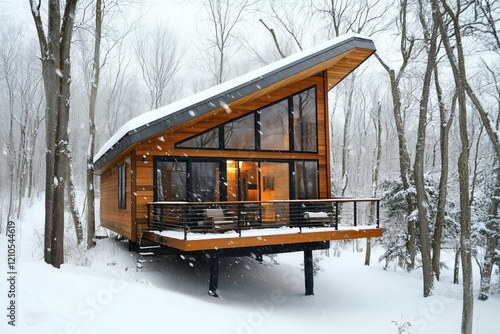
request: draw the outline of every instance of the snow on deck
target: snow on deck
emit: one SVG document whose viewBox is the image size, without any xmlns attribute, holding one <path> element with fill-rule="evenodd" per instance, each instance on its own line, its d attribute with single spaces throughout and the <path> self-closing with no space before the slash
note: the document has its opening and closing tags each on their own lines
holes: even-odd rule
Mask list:
<svg viewBox="0 0 500 334">
<path fill-rule="evenodd" d="M 290 235 L 302 233 L 302 234 L 322 232 L 333 232 L 337 231 L 334 227 L 315 227 L 311 228 L 307 227 L 302 227 L 302 231 L 297 227 L 292 227 L 292 228 L 284 226 L 279 228 L 272 228 L 250 229 L 241 231 L 241 237 L 261 237 L 277 235 Z M 237 231 L 233 230 L 230 230 L 224 233 L 197 233 L 191 232 L 187 233 L 187 240 L 204 240 L 230 238 L 238 238 L 240 237 Z M 184 231 L 168 230 L 162 231 L 150 231 L 161 236 L 180 240 L 184 240 Z M 339 226 L 338 231 L 356 231 L 371 229 L 375 229 L 376 225 L 365 225 L 363 226 Z"/>
</svg>

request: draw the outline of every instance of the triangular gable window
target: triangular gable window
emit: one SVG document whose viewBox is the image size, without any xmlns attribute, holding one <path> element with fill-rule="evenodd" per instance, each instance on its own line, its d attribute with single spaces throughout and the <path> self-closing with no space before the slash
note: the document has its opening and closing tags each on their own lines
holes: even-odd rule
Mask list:
<svg viewBox="0 0 500 334">
<path fill-rule="evenodd" d="M 176 147 L 181 148 L 238 150 L 300 152 L 317 152 L 317 120 L 316 87 L 314 86 L 305 90 L 273 103 L 244 116 L 221 125 L 177 143 Z"/>
<path fill-rule="evenodd" d="M 232 149 L 241 150 L 255 150 L 255 112 L 230 122 L 223 125 L 224 135 L 224 148 L 232 150 Z"/>
<path fill-rule="evenodd" d="M 219 137 L 219 128 L 213 128 L 213 129 L 206 131 L 187 140 L 176 145 L 179 147 L 186 148 L 203 148 L 218 149 L 220 148 Z"/>
</svg>

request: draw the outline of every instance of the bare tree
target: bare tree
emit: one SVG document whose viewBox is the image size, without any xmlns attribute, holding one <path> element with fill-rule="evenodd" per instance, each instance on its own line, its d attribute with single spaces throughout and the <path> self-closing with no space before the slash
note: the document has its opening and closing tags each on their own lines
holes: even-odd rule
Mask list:
<svg viewBox="0 0 500 334">
<path fill-rule="evenodd" d="M 77 208 L 76 197 L 76 193 L 74 183 L 73 171 L 72 166 L 72 152 L 71 147 L 68 143 L 67 147 L 68 163 L 67 170 L 66 183 L 66 187 L 67 201 L 74 225 L 76 236 L 78 246 L 82 243 L 84 238 L 82 220 L 79 211 Z"/>
<path fill-rule="evenodd" d="M 262 19 L 259 19 L 259 20 L 270 33 L 272 35 L 274 44 L 281 58 L 286 58 L 286 54 L 283 52 L 281 48 L 277 37 L 274 29 L 270 28 Z"/>
<path fill-rule="evenodd" d="M 422 259 L 423 271 L 423 295 L 426 297 L 432 294 L 433 284 L 433 274 L 431 256 L 430 249 L 431 251 L 427 214 L 427 201 L 425 188 L 424 175 L 425 168 L 424 161 L 426 133 L 428 106 L 434 65 L 436 60 L 437 46 L 438 25 L 434 23 L 434 16 L 428 21 L 427 8 L 423 5 L 422 0 L 419 0 L 419 17 L 423 30 L 423 40 L 427 48 L 427 58 L 422 87 L 422 94 L 420 99 L 419 114 L 416 149 L 414 165 L 414 173 L 416 193 L 416 201 L 418 213 L 420 240 L 420 247 Z"/>
<path fill-rule="evenodd" d="M 43 120 L 42 115 L 41 77 L 39 69 L 35 67 L 32 57 L 19 57 L 20 62 L 20 66 L 16 74 L 18 77 L 16 91 L 16 97 L 19 114 L 14 118 L 19 129 L 18 148 L 17 150 L 15 183 L 17 184 L 18 194 L 17 217 L 20 217 L 21 211 L 21 202 L 28 189 L 28 197 L 31 197 L 33 182 L 33 163 L 35 156 L 35 152 L 40 125 Z M 22 50 L 30 50 L 30 44 Z"/>
<path fill-rule="evenodd" d="M 7 220 L 11 219 L 14 211 L 15 191 L 16 182 L 15 181 L 16 154 L 15 149 L 14 130 L 16 116 L 15 113 L 15 105 L 16 99 L 15 95 L 17 83 L 17 78 L 16 74 L 19 69 L 16 60 L 20 54 L 20 47 L 16 46 L 14 42 L 9 40 L 8 31 L 2 31 L 2 40 L 5 47 L 2 48 L 0 55 L 0 62 L 1 76 L 5 84 L 5 92 L 7 96 L 8 123 L 9 124 L 8 133 L 5 150 L 9 158 L 7 160 L 7 169 L 9 189 L 9 196 L 7 212 Z M 16 33 L 19 34 L 20 30 Z"/>
<path fill-rule="evenodd" d="M 137 35 L 135 46 L 135 52 L 142 76 L 150 95 L 150 108 L 155 109 L 168 103 L 174 100 L 179 95 L 178 87 L 173 84 L 173 79 L 180 68 L 182 51 L 174 31 L 162 24 L 156 24 L 151 31 Z"/>
<path fill-rule="evenodd" d="M 415 198 L 414 193 L 410 191 L 412 184 L 412 178 L 411 161 L 402 114 L 401 82 L 403 78 L 408 65 L 414 52 L 415 39 L 408 30 L 408 24 L 407 20 L 408 10 L 408 0 L 401 0 L 399 4 L 400 8 L 398 25 L 400 28 L 400 52 L 402 60 L 401 64 L 397 72 L 393 69 L 376 53 L 375 56 L 389 75 L 393 107 L 393 112 L 397 133 L 399 149 L 399 157 L 400 173 L 403 189 L 406 193 L 406 200 L 408 223 L 408 236 L 406 246 L 408 257 L 406 265 L 409 270 L 413 270 L 415 266 L 416 246 L 416 224 L 415 219 L 412 214 L 416 208 Z"/>
<path fill-rule="evenodd" d="M 372 198 L 376 197 L 378 188 L 380 173 L 380 168 L 382 157 L 382 126 L 381 122 L 382 116 L 382 109 L 380 101 L 378 101 L 375 111 L 372 115 L 372 120 L 374 127 L 376 135 L 376 144 L 374 149 L 375 163 L 373 167 L 372 176 Z M 370 266 L 372 242 L 371 238 L 367 238 L 366 242 L 365 265 Z M 370 209 L 370 217 L 372 220 L 374 216 L 375 218 L 376 204 L 371 202 Z"/>
<path fill-rule="evenodd" d="M 71 81 L 70 70 L 71 63 L 70 52 L 76 6 L 78 0 L 69 0 L 65 2 L 63 15 L 61 17 L 61 3 L 57 0 L 48 0 L 48 14 L 47 33 L 44 29 L 46 25 L 42 22 L 40 10 L 41 1 L 29 0 L 32 15 L 35 25 L 39 42 L 46 103 L 46 169 L 45 202 L 45 226 L 44 257 L 46 262 L 58 268 L 64 261 L 64 207 L 65 199 L 64 194 L 68 160 L 66 149 L 68 141 L 68 131 L 70 100 L 70 85 Z"/>
<path fill-rule="evenodd" d="M 438 104 L 440 119 L 440 151 L 441 161 L 439 189 L 436 218 L 433 234 L 433 249 L 432 253 L 433 269 L 436 279 L 440 281 L 440 269 L 441 263 L 440 258 L 442 243 L 442 238 L 446 216 L 446 208 L 449 173 L 449 137 L 451 128 L 455 114 L 455 107 L 457 98 L 455 93 L 451 103 L 451 110 L 448 115 L 445 105 L 442 89 L 439 80 L 439 72 L 437 62 L 435 62 L 433 71 L 434 73 L 434 82 Z"/>
<path fill-rule="evenodd" d="M 468 82 L 468 78 L 464 75 L 464 83 L 467 95 L 473 104 L 478 113 L 492 145 L 496 158 L 496 165 L 493 169 L 495 174 L 495 187 L 491 205 L 489 209 L 489 216 L 486 222 L 484 231 L 485 243 L 485 251 L 482 261 L 478 261 L 480 268 L 480 285 L 479 300 L 486 300 L 489 298 L 491 282 L 491 277 L 495 260 L 495 253 L 500 241 L 500 228 L 497 222 L 500 215 L 500 165 L 500 140 L 498 136 L 498 131 L 500 127 L 500 86 L 497 78 L 499 73 L 483 61 L 486 71 L 484 72 L 490 75 L 494 84 L 493 96 L 497 104 L 497 108 L 488 108 L 480 99 L 473 88 Z M 486 50 L 491 50 L 500 56 L 500 34 L 497 29 L 498 23 L 498 16 L 500 13 L 500 5 L 496 2 L 488 0 L 484 0 L 473 3 L 475 14 L 470 24 L 464 24 L 462 30 L 466 34 L 470 33 L 476 38 L 483 42 Z M 497 115 L 493 114 L 496 109 Z"/>
<path fill-rule="evenodd" d="M 208 42 L 208 48 L 201 51 L 208 70 L 216 84 L 220 84 L 226 80 L 228 76 L 227 61 L 230 57 L 230 49 L 235 39 L 236 27 L 252 10 L 254 3 L 252 0 L 242 0 L 236 1 L 230 0 L 209 0 L 205 3 L 208 13 L 208 20 L 210 28 L 206 39 Z"/>
<path fill-rule="evenodd" d="M 387 23 L 383 24 L 383 19 L 388 10 L 389 6 L 386 2 L 379 0 L 374 1 L 366 0 L 342 0 L 338 1 L 324 0 L 313 1 L 313 5 L 318 13 L 323 16 L 328 18 L 325 28 L 328 32 L 328 36 L 339 36 L 348 32 L 361 33 L 363 32 L 371 36 L 376 33 L 387 29 Z"/>
<path fill-rule="evenodd" d="M 452 9 L 445 0 L 441 0 L 441 4 L 447 17 L 451 19 L 452 36 L 456 39 L 453 46 L 449 37 L 449 33 L 446 27 L 438 0 L 433 0 L 432 4 L 435 15 L 439 25 L 441 35 L 446 52 L 453 74 L 456 86 L 458 105 L 458 116 L 460 132 L 461 147 L 461 151 L 458 162 L 459 183 L 460 195 L 460 220 L 461 232 L 460 241 L 463 283 L 463 301 L 461 334 L 472 334 L 473 312 L 473 288 L 471 236 L 471 209 L 469 179 L 469 141 L 467 115 L 467 102 L 465 57 L 464 54 L 462 41 L 460 15 L 464 9 L 460 0 L 456 4 L 456 10 Z M 470 6 L 471 3 L 466 3 L 465 7 Z"/>
<path fill-rule="evenodd" d="M 94 49 L 94 53 L 92 65 L 92 70 L 89 109 L 89 144 L 87 158 L 87 166 L 86 170 L 87 178 L 87 182 L 86 186 L 88 206 L 87 213 L 87 236 L 86 240 L 87 246 L 87 250 L 95 246 L 95 200 L 94 177 L 93 161 L 95 145 L 95 136 L 96 132 L 95 121 L 95 112 L 97 101 L 97 96 L 100 74 L 100 56 L 102 29 L 102 0 L 96 0 L 95 9 L 95 26 Z"/>
<path fill-rule="evenodd" d="M 132 96 L 131 91 L 133 89 L 132 84 L 134 77 L 131 70 L 131 62 L 123 50 L 127 47 L 120 41 L 117 45 L 114 60 L 112 66 L 105 67 L 107 80 L 101 82 L 102 90 L 100 94 L 104 101 L 103 110 L 106 110 L 108 116 L 105 123 L 101 125 L 97 134 L 101 134 L 101 138 L 108 138 L 113 135 L 124 120 L 135 115 L 125 115 L 126 107 Z"/>
</svg>

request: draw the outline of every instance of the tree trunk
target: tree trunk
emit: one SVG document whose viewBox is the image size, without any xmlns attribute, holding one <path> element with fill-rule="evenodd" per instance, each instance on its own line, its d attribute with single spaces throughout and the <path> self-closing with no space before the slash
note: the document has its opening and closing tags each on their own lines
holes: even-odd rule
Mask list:
<svg viewBox="0 0 500 334">
<path fill-rule="evenodd" d="M 406 193 L 406 201 L 408 222 L 406 247 L 407 253 L 406 265 L 408 270 L 413 270 L 415 266 L 416 248 L 416 223 L 413 217 L 413 213 L 416 209 L 415 199 L 413 193 L 409 191 L 411 184 L 411 160 L 406 138 L 404 123 L 402 117 L 402 103 L 399 83 L 411 58 L 415 41 L 413 37 L 408 34 L 407 20 L 408 4 L 408 0 L 402 0 L 400 4 L 400 15 L 399 19 L 400 35 L 400 54 L 402 58 L 402 63 L 397 73 L 384 62 L 376 52 L 375 56 L 387 72 L 389 76 L 390 82 L 393 105 L 393 112 L 398 139 L 400 171 L 401 180 L 403 188 Z"/>
<path fill-rule="evenodd" d="M 460 256 L 461 252 L 460 251 L 460 247 L 458 247 L 455 252 L 454 268 L 453 283 L 455 284 L 459 284 L 459 280 L 460 264 Z"/>
<path fill-rule="evenodd" d="M 495 195 L 492 199 L 492 205 L 489 212 L 490 217 L 486 223 L 486 247 L 483 262 L 483 270 L 481 270 L 480 291 L 479 299 L 484 300 L 488 299 L 492 270 L 492 263 L 499 240 L 499 227 L 494 221 L 498 219 L 499 213 L 500 199 L 498 195 L 500 191 L 498 187 L 500 183 L 498 179 L 500 176 L 500 171 L 497 171 L 497 185 L 495 189 Z M 479 114 L 482 123 L 489 137 L 496 155 L 497 161 L 500 162 L 500 139 L 498 135 L 498 129 L 500 118 L 500 112 L 497 116 L 496 121 L 490 116 L 469 84 L 465 72 L 465 64 L 461 64 L 461 69 L 463 78 L 462 83 L 463 88 L 472 103 Z M 500 45 L 497 32 L 494 30 L 496 22 L 491 15 L 491 7 L 487 2 L 481 10 L 485 15 L 489 16 L 488 23 L 485 28 L 490 33 L 496 36 L 496 50 Z M 455 33 L 460 33 L 461 28 L 458 21 L 458 17 L 453 17 L 451 10 L 444 0 L 442 0 L 446 10 L 453 19 L 455 26 Z M 463 59 L 457 59 L 461 62 L 464 63 Z M 460 49 L 463 46 L 459 45 Z"/>
<path fill-rule="evenodd" d="M 380 57 L 376 55 L 376 57 L 389 74 L 393 104 L 393 113 L 395 121 L 398 140 L 400 163 L 400 173 L 403 189 L 407 192 L 406 199 L 408 223 L 407 230 L 407 240 L 406 247 L 408 259 L 405 259 L 406 265 L 408 270 L 413 270 L 415 265 L 416 247 L 416 234 L 415 221 L 411 217 L 415 208 L 415 202 L 414 195 L 409 191 L 411 184 L 410 180 L 411 170 L 411 161 L 406 139 L 404 124 L 401 115 L 401 95 L 399 87 L 399 80 L 404 70 L 403 66 L 398 75 L 384 63 Z"/>
<path fill-rule="evenodd" d="M 59 0 L 49 0 L 47 36 L 44 31 L 44 25 L 40 16 L 40 10 L 41 2 L 35 5 L 34 0 L 30 0 L 30 6 L 38 37 L 42 62 L 42 72 L 46 101 L 46 164 L 45 221 L 44 257 L 46 262 L 57 268 L 64 262 L 64 200 L 65 182 L 67 170 L 67 158 L 66 147 L 68 140 L 68 131 L 70 96 L 70 50 L 76 4 L 78 0 L 67 0 L 64 9 L 64 13 L 61 20 Z"/>
<path fill-rule="evenodd" d="M 83 241 L 83 231 L 81 217 L 79 213 L 78 208 L 76 202 L 76 196 L 74 184 L 73 180 L 72 165 L 72 158 L 70 146 L 68 145 L 67 149 L 68 155 L 67 177 L 66 181 L 66 185 L 67 199 L 70 211 L 74 225 L 77 239 L 77 244 L 80 245 Z"/>
<path fill-rule="evenodd" d="M 445 0 L 440 0 L 446 12 L 450 17 L 454 35 L 456 42 L 453 48 L 448 37 L 448 32 L 443 22 L 443 18 L 436 0 L 433 0 L 433 11 L 436 15 L 439 22 L 441 35 L 446 52 L 454 77 L 457 90 L 459 130 L 461 145 L 461 150 L 458 161 L 458 165 L 460 200 L 460 225 L 461 229 L 460 240 L 460 249 L 462 266 L 463 286 L 463 302 L 461 332 L 463 334 L 472 334 L 473 314 L 473 285 L 472 262 L 471 235 L 471 207 L 469 189 L 469 142 L 467 118 L 466 79 L 465 59 L 462 47 L 460 22 L 459 18 L 448 5 Z"/>
<path fill-rule="evenodd" d="M 7 221 L 11 220 L 12 213 L 14 209 L 13 207 L 14 203 L 14 170 L 15 169 L 14 162 L 14 158 L 15 154 L 14 149 L 14 140 L 13 131 L 14 133 L 13 124 L 14 117 L 13 110 L 13 100 L 9 106 L 10 114 L 9 131 L 7 148 L 8 156 L 7 161 L 9 180 L 9 202 L 7 212 Z"/>
<path fill-rule="evenodd" d="M 482 265 L 480 268 L 480 286 L 478 299 L 485 301 L 489 299 L 491 284 L 491 276 L 492 276 L 496 250 L 498 246 L 498 227 L 495 223 L 497 218 L 499 209 L 500 187 L 500 168 L 497 167 L 496 172 L 496 182 L 492 206 L 490 210 L 490 218 L 486 224 L 486 243 L 485 252 Z"/>
<path fill-rule="evenodd" d="M 354 74 L 349 77 L 349 79 L 346 84 L 346 90 L 345 94 L 347 102 L 347 105 L 344 112 L 344 127 L 343 131 L 342 154 L 342 160 L 341 164 L 342 180 L 341 196 L 344 197 L 346 190 L 348 186 L 348 177 L 347 164 L 349 145 L 349 130 L 351 122 L 352 116 L 354 88 L 355 75 Z"/>
<path fill-rule="evenodd" d="M 423 13 L 422 2 L 420 0 L 419 5 L 420 9 L 419 16 L 423 29 L 424 39 L 425 44 L 429 46 L 427 52 L 427 61 L 426 68 L 422 85 L 422 95 L 420 100 L 418 129 L 414 167 L 414 174 L 416 193 L 416 199 L 418 212 L 420 245 L 423 269 L 423 294 L 425 298 L 432 294 L 433 282 L 433 276 L 427 215 L 427 203 L 424 176 L 425 168 L 424 164 L 427 117 L 428 105 L 433 68 L 436 58 L 438 25 L 432 19 L 432 30 L 429 29 L 426 19 Z"/>
<path fill-rule="evenodd" d="M 102 15 L 101 0 L 96 0 L 96 12 L 94 49 L 93 70 L 91 81 L 91 89 L 89 109 L 89 145 L 87 157 L 87 167 L 86 171 L 87 175 L 87 183 L 86 187 L 87 191 L 88 208 L 87 215 L 87 250 L 95 246 L 95 200 L 94 179 L 93 160 L 95 145 L 95 112 L 96 106 L 100 72 L 100 53 L 102 29 Z"/>
<path fill-rule="evenodd" d="M 371 256 L 372 242 L 371 238 L 367 238 L 366 241 L 366 246 L 365 259 L 365 263 L 364 261 L 365 266 L 370 266 Z"/>
<path fill-rule="evenodd" d="M 440 138 L 441 172 L 439 184 L 439 189 L 435 227 L 433 235 L 433 270 L 438 281 L 440 280 L 440 258 L 442 237 L 445 221 L 447 194 L 449 167 L 449 134 L 455 113 L 456 95 L 453 98 L 450 115 L 448 119 L 447 117 L 443 99 L 443 95 L 439 81 L 437 64 L 434 65 L 434 79 L 438 101 L 440 117 Z"/>
<path fill-rule="evenodd" d="M 467 117 L 466 82 L 466 74 L 464 53 L 462 48 L 460 20 L 458 16 L 460 13 L 459 9 L 456 15 L 444 0 L 441 0 L 444 10 L 451 19 L 454 37 L 456 41 L 454 46 L 451 45 L 448 33 L 437 0 L 433 0 L 433 10 L 439 23 L 440 32 L 456 85 L 458 104 L 458 111 L 459 129 L 461 145 L 461 151 L 458 161 L 458 165 L 460 200 L 460 225 L 461 229 L 460 240 L 460 250 L 462 266 L 463 286 L 463 302 L 461 332 L 463 334 L 472 334 L 473 316 L 473 304 L 474 302 L 473 293 L 472 252 L 471 245 L 471 207 L 469 189 L 469 143 Z"/>
<path fill-rule="evenodd" d="M 381 160 L 382 158 L 382 139 L 381 108 L 381 104 L 379 100 L 376 109 L 376 114 L 372 118 L 374 125 L 376 133 L 376 145 L 374 150 L 375 152 L 375 165 L 373 169 L 372 178 L 372 196 L 373 198 L 377 196 L 378 185 L 379 181 Z M 371 238 L 367 238 L 366 246 L 365 263 L 366 267 L 370 265 L 371 257 Z M 370 217 L 373 221 L 376 215 L 376 203 L 371 203 L 370 208 Z"/>
</svg>

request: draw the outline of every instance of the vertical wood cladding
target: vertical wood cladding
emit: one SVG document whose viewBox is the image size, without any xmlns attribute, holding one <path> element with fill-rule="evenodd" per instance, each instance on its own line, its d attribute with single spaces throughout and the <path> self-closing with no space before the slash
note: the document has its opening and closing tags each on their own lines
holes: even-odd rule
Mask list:
<svg viewBox="0 0 500 334">
<path fill-rule="evenodd" d="M 183 125 L 169 130 L 134 145 L 127 159 L 127 190 L 127 210 L 118 210 L 118 181 L 117 177 L 118 167 L 124 160 L 115 163 L 101 175 L 101 225 L 117 232 L 134 241 L 146 229 L 147 215 L 147 203 L 154 201 L 153 182 L 153 156 L 161 156 L 218 157 L 232 159 L 253 159 L 318 160 L 320 199 L 330 198 L 330 180 L 329 141 L 326 81 L 326 75 L 321 73 L 281 88 L 238 106 L 232 106 L 230 111 L 215 109 L 210 117 L 204 116 L 200 122 L 194 120 Z M 318 153 L 282 152 L 244 152 L 224 150 L 211 150 L 175 148 L 176 143 L 209 129 L 301 91 L 312 86 L 316 86 L 316 95 L 318 143 Z"/>
<path fill-rule="evenodd" d="M 101 226 L 105 227 L 118 233 L 129 239 L 135 241 L 135 235 L 132 231 L 132 212 L 133 204 L 131 195 L 133 174 L 130 164 L 130 159 L 126 159 L 114 164 L 101 175 L 100 181 L 101 185 L 100 200 L 100 212 Z M 125 198 L 126 204 L 125 209 L 119 209 L 118 206 L 119 180 L 118 176 L 119 172 L 119 166 L 124 163 L 126 163 L 126 177 Z"/>
</svg>

